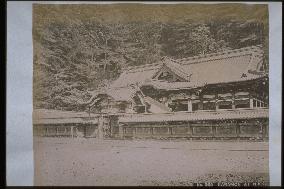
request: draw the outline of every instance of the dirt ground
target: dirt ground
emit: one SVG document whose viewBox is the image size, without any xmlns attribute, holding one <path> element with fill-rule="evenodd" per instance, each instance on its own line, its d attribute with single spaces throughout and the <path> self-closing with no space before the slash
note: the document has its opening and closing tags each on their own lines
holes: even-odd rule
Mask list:
<svg viewBox="0 0 284 189">
<path fill-rule="evenodd" d="M 255 184 L 264 185 L 268 185 L 269 179 L 268 142 L 247 142 L 241 141 L 237 142 L 227 141 L 220 142 L 208 141 L 170 141 L 144 140 L 109 140 L 87 139 L 55 138 L 34 138 L 35 164 L 35 185 L 55 185 L 59 186 L 63 185 L 76 186 L 109 186 L 113 185 L 122 186 L 144 186 L 151 185 L 168 186 L 173 185 L 177 186 L 184 185 L 190 186 L 215 185 L 251 185 Z"/>
</svg>

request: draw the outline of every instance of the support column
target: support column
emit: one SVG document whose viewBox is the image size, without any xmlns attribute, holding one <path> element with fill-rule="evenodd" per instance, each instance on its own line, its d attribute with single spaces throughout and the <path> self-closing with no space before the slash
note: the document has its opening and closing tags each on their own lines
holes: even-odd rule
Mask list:
<svg viewBox="0 0 284 189">
<path fill-rule="evenodd" d="M 249 97 L 250 99 L 249 98 L 250 102 L 250 108 L 253 109 L 254 108 L 253 105 L 253 97 L 250 91 Z"/>
<path fill-rule="evenodd" d="M 188 126 L 187 133 L 191 138 L 192 133 L 191 132 L 191 126 L 189 122 L 187 122 L 187 128 Z"/>
<path fill-rule="evenodd" d="M 253 100 L 254 99 L 250 98 L 250 108 L 253 109 Z"/>
<path fill-rule="evenodd" d="M 49 134 L 49 131 L 47 126 L 46 129 L 45 137 L 46 136 L 50 135 Z"/>
<path fill-rule="evenodd" d="M 137 129 L 138 128 L 134 127 L 134 134 L 133 132 L 135 138 L 137 135 Z"/>
<path fill-rule="evenodd" d="M 218 93 L 216 93 L 215 96 L 215 103 L 216 111 L 220 110 L 219 109 L 218 98 Z"/>
<path fill-rule="evenodd" d="M 212 135 L 214 139 L 216 136 L 216 125 L 211 124 L 213 125 L 211 127 L 212 131 Z"/>
<path fill-rule="evenodd" d="M 84 136 L 82 137 L 86 137 L 87 135 L 87 125 L 84 125 Z"/>
<path fill-rule="evenodd" d="M 119 123 L 118 122 L 119 132 L 119 138 L 121 138 L 122 139 L 124 134 L 123 131 L 123 125 Z"/>
<path fill-rule="evenodd" d="M 173 135 L 173 127 L 170 127 L 170 135 Z"/>
<path fill-rule="evenodd" d="M 58 127 L 56 125 L 56 131 L 55 135 L 58 136 Z"/>
<path fill-rule="evenodd" d="M 265 126 L 265 138 L 268 138 L 269 136 L 269 125 L 268 121 L 266 121 L 264 122 Z"/>
<path fill-rule="evenodd" d="M 235 92 L 232 92 L 232 109 L 235 109 Z"/>
<path fill-rule="evenodd" d="M 258 124 L 260 124 L 261 136 L 260 136 L 263 141 L 264 137 L 264 128 L 261 122 Z"/>
<path fill-rule="evenodd" d="M 74 126 L 71 126 L 71 138 L 74 138 L 74 130 L 73 132 Z"/>
<path fill-rule="evenodd" d="M 236 123 L 236 134 L 239 141 L 240 138 L 240 124 L 238 123 Z"/>
<path fill-rule="evenodd" d="M 193 131 L 193 127 L 190 123 L 189 125 L 190 133 L 190 140 L 193 140 L 193 135 L 194 137 Z"/>
<path fill-rule="evenodd" d="M 191 112 L 192 112 L 192 100 L 190 99 L 188 99 L 188 111 Z"/>
<path fill-rule="evenodd" d="M 104 123 L 103 116 L 102 116 L 98 118 L 98 139 L 103 139 L 103 133 L 104 135 L 103 130 L 103 125 Z"/>
<path fill-rule="evenodd" d="M 203 110 L 203 99 L 200 99 L 200 101 L 198 105 L 198 110 Z"/>
<path fill-rule="evenodd" d="M 168 127 L 168 134 L 171 135 L 171 129 L 172 128 Z"/>
</svg>

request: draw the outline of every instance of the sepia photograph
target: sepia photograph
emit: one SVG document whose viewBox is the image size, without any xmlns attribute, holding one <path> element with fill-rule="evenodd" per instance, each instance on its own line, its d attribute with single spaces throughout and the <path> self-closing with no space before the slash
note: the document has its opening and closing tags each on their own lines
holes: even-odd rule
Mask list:
<svg viewBox="0 0 284 189">
<path fill-rule="evenodd" d="M 223 3 L 209 4 L 203 3 L 163 4 L 124 3 L 110 4 L 44 4 L 34 3 L 33 7 L 32 20 L 33 56 L 33 123 L 34 185 L 39 186 L 269 186 L 269 53 L 269 22 L 268 4 Z"/>
</svg>

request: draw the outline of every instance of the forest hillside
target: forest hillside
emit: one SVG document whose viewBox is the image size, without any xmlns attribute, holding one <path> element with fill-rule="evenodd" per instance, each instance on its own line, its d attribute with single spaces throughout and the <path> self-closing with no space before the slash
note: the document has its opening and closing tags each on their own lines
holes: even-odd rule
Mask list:
<svg viewBox="0 0 284 189">
<path fill-rule="evenodd" d="M 266 22 L 259 21 L 258 19 L 238 19 L 234 16 L 227 16 L 202 20 L 183 18 L 176 22 L 168 22 L 160 20 L 148 21 L 139 20 L 135 21 L 131 20 L 127 22 L 104 22 L 89 17 L 82 19 L 82 17 L 75 18 L 69 17 L 64 17 L 61 15 L 60 19 L 49 21 L 40 16 L 33 21 L 45 24 L 39 24 L 35 23 L 33 28 L 34 52 L 34 81 L 33 86 L 34 104 L 34 108 L 60 109 L 63 110 L 84 110 L 82 104 L 89 99 L 92 91 L 107 84 L 117 78 L 124 69 L 129 66 L 140 65 L 154 63 L 163 57 L 167 56 L 175 59 L 188 57 L 203 54 L 217 52 L 229 49 L 235 49 L 255 45 L 260 45 L 264 46 L 266 61 L 268 52 L 267 50 L 268 38 Z M 57 10 L 53 10 L 53 16 L 61 13 Z"/>
</svg>

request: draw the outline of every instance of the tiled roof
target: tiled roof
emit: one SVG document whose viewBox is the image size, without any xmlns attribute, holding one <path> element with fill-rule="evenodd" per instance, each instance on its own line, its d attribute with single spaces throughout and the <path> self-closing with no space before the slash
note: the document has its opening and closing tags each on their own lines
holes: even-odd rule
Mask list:
<svg viewBox="0 0 284 189">
<path fill-rule="evenodd" d="M 106 94 L 107 94 L 117 101 L 127 101 L 131 100 L 133 96 L 134 96 L 137 91 L 138 90 L 134 88 L 130 86 L 130 87 L 114 88 L 110 88 L 106 90 Z"/>
<path fill-rule="evenodd" d="M 33 112 L 33 117 L 38 118 L 68 118 L 85 117 L 89 117 L 89 113 L 85 112 L 66 111 L 57 110 L 47 109 L 35 109 Z M 90 114 L 93 116 L 94 116 L 94 114 Z"/>
<path fill-rule="evenodd" d="M 102 89 L 94 93 L 94 94 L 89 101 L 89 105 L 93 105 L 94 103 L 98 98 L 97 98 L 98 96 L 104 94 L 102 95 L 107 95 L 113 98 L 114 100 L 119 101 L 127 101 L 131 100 L 134 95 L 136 94 L 137 90 L 138 89 L 132 86 L 127 86 L 125 87 L 118 87 L 108 88 Z"/>
<path fill-rule="evenodd" d="M 33 112 L 33 124 L 54 124 L 73 123 L 85 123 L 90 121 L 86 120 L 90 117 L 92 117 L 96 116 L 95 114 L 84 112 L 64 111 L 57 110 L 43 109 L 35 109 Z M 93 123 L 97 121 L 94 120 L 89 120 Z"/>
<path fill-rule="evenodd" d="M 80 124 L 84 123 L 85 124 L 90 123 L 95 124 L 97 123 L 97 119 L 88 120 L 80 118 L 58 118 L 54 119 L 35 119 L 33 120 L 33 124 L 43 124 L 47 125 L 60 124 L 72 124 L 76 123 Z"/>
<path fill-rule="evenodd" d="M 136 83 L 143 83 L 148 80 L 152 79 L 155 74 L 164 65 L 168 66 L 171 69 L 178 75 L 187 78 L 190 74 L 190 81 L 188 84 L 177 82 L 173 85 L 175 89 L 179 86 L 184 87 L 182 86 L 193 87 L 202 86 L 207 84 L 224 83 L 243 81 L 256 79 L 264 76 L 264 73 L 260 73 L 259 70 L 261 64 L 263 59 L 263 52 L 260 46 L 254 46 L 232 50 L 210 54 L 175 60 L 169 59 L 167 58 L 155 64 L 132 67 L 125 71 L 121 75 L 110 87 L 121 87 Z M 255 75 L 255 71 L 259 73 Z M 159 85 L 163 85 L 161 82 Z"/>
<path fill-rule="evenodd" d="M 200 86 L 206 84 L 225 83 L 255 79 L 261 77 L 261 75 L 252 74 L 248 72 L 248 68 L 250 64 L 252 56 L 251 54 L 243 54 L 236 56 L 229 56 L 225 58 L 219 59 L 209 59 L 203 62 L 190 62 L 190 61 L 182 63 L 184 70 L 186 70 L 192 74 L 190 80 L 191 83 L 196 86 Z M 245 73 L 246 77 L 242 77 Z"/>
<path fill-rule="evenodd" d="M 269 113 L 268 109 L 244 109 L 240 110 L 232 110 L 208 111 L 186 112 L 181 112 L 158 114 L 136 114 L 126 115 L 123 117 L 119 117 L 119 122 L 123 123 L 146 122 L 154 122 L 175 121 L 189 121 L 210 120 L 221 120 L 242 119 L 264 118 L 268 118 L 269 114 Z"/>
<path fill-rule="evenodd" d="M 154 74 L 158 71 L 161 65 L 162 64 L 157 64 L 155 65 L 146 65 L 129 68 L 129 69 L 122 73 L 118 79 L 114 81 L 110 87 L 116 88 L 117 87 L 123 87 L 128 86 L 132 84 L 140 83 L 146 80 L 147 79 L 151 79 Z"/>
<path fill-rule="evenodd" d="M 179 59 L 178 62 L 182 62 L 186 64 L 191 63 L 205 62 L 216 59 L 222 59 L 227 58 L 233 56 L 240 56 L 248 54 L 252 54 L 258 57 L 262 57 L 263 55 L 263 53 L 262 46 L 249 46 L 251 47 L 246 47 L 238 49 L 228 50 L 217 52 L 218 53 L 203 54 L 191 57 Z"/>
</svg>

